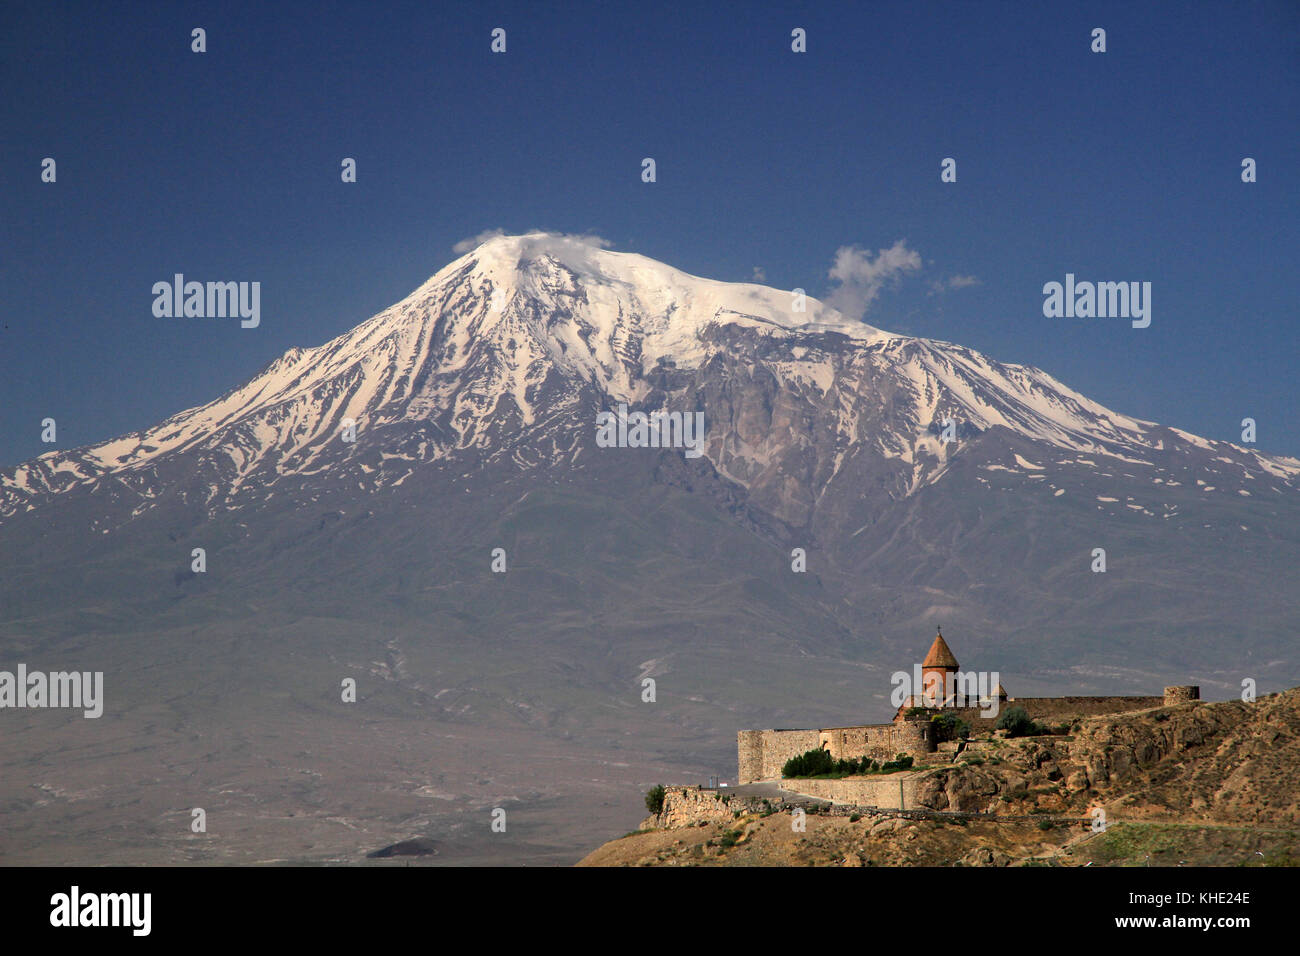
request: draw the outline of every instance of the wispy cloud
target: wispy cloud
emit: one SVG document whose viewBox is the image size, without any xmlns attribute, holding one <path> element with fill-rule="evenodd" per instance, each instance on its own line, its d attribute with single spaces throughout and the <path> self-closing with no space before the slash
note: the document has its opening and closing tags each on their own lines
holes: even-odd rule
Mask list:
<svg viewBox="0 0 1300 956">
<path fill-rule="evenodd" d="M 612 247 L 613 243 L 594 233 L 571 234 L 538 229 L 530 229 L 524 235 L 567 243 L 603 249 Z M 463 254 L 473 250 L 486 241 L 510 234 L 503 229 L 498 228 L 483 231 L 476 235 L 459 241 L 451 248 L 455 254 Z"/>
<path fill-rule="evenodd" d="M 752 276 L 753 281 L 759 283 L 764 283 L 766 280 L 766 275 L 765 271 L 762 267 L 756 266 L 753 267 Z"/>
<path fill-rule="evenodd" d="M 981 280 L 972 275 L 955 275 L 948 278 L 933 281 L 930 286 L 930 295 L 937 295 L 952 290 L 981 285 Z"/>
<path fill-rule="evenodd" d="M 896 283 L 904 274 L 920 270 L 922 263 L 920 255 L 914 250 L 907 248 L 906 241 L 901 239 L 888 249 L 880 249 L 873 258 L 870 252 L 855 246 L 842 246 L 836 251 L 833 263 L 827 275 L 839 284 L 826 298 L 827 303 L 848 318 L 862 320 L 870 309 L 882 289 L 888 284 Z"/>
<path fill-rule="evenodd" d="M 506 234 L 503 229 L 493 229 L 481 232 L 475 236 L 463 239 L 453 245 L 452 251 L 457 254 L 463 254 L 470 251 L 489 240 Z"/>
</svg>

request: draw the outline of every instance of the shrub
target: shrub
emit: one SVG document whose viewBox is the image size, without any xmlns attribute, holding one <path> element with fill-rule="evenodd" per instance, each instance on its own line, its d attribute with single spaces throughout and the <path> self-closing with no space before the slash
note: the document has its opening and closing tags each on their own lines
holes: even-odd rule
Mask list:
<svg viewBox="0 0 1300 956">
<path fill-rule="evenodd" d="M 911 756 L 899 753 L 895 760 L 885 762 L 880 768 L 881 772 L 886 773 L 910 769 L 913 764 L 913 759 Z"/>
<path fill-rule="evenodd" d="M 967 722 L 954 714 L 946 713 L 935 714 L 931 719 L 931 724 L 936 742 L 943 742 L 970 738 L 970 727 Z"/>
<path fill-rule="evenodd" d="M 862 814 L 854 812 L 850 815 L 849 820 L 850 823 L 854 823 L 858 822 L 861 818 Z"/>
<path fill-rule="evenodd" d="M 648 791 L 645 796 L 645 805 L 647 809 L 651 814 L 658 815 L 662 813 L 665 797 L 665 787 L 661 784 L 657 784 Z"/>
<path fill-rule="evenodd" d="M 999 717 L 995 725 L 995 729 L 1008 731 L 1008 737 L 1018 737 L 1035 735 L 1043 733 L 1043 728 L 1030 719 L 1026 711 L 1022 707 L 1014 706 L 1003 712 Z"/>
<path fill-rule="evenodd" d="M 911 768 L 913 761 L 910 756 L 899 754 L 896 760 L 881 764 L 866 756 L 856 759 L 833 759 L 827 750 L 814 749 L 789 759 L 782 768 L 783 778 L 802 777 L 838 777 L 892 772 Z"/>
<path fill-rule="evenodd" d="M 1037 822 L 1038 829 L 1045 831 L 1052 829 L 1053 825 L 1053 821 L 1046 819 L 1042 819 Z"/>
<path fill-rule="evenodd" d="M 741 832 L 737 830 L 728 830 L 723 833 L 719 840 L 719 845 L 724 848 L 734 847 L 739 839 Z"/>
<path fill-rule="evenodd" d="M 784 765 L 782 771 L 782 777 L 806 777 L 831 773 L 835 762 L 827 750 L 816 748 L 791 758 Z"/>
</svg>

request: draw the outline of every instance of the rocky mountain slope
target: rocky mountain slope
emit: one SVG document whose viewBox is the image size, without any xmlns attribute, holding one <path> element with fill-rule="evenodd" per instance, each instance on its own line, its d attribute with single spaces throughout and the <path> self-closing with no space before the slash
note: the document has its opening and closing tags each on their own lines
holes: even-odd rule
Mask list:
<svg viewBox="0 0 1300 956">
<path fill-rule="evenodd" d="M 1294 626 L 1300 582 L 1300 463 L 1113 413 L 1040 370 L 1001 362 L 957 345 L 887 333 L 782 290 L 702 279 L 640 256 L 604 251 L 560 236 L 495 238 L 445 266 L 408 297 L 327 344 L 288 351 L 247 384 L 139 433 L 0 469 L 0 634 L 6 659 L 35 667 L 104 670 L 110 719 L 138 755 L 139 773 L 104 783 L 125 807 L 141 791 L 162 807 L 229 778 L 232 740 L 285 775 L 247 778 L 258 807 L 299 807 L 307 771 L 313 800 L 329 806 L 345 783 L 301 754 L 339 768 L 369 764 L 382 722 L 431 728 L 423 750 L 393 757 L 378 791 L 403 793 L 396 831 L 311 852 L 348 854 L 422 836 L 428 820 L 472 819 L 494 798 L 572 810 L 572 824 L 547 852 L 580 854 L 591 819 L 622 820 L 622 799 L 595 799 L 590 781 L 634 794 L 661 772 L 730 774 L 738 727 L 845 725 L 887 718 L 890 672 L 910 666 L 940 622 L 968 668 L 999 670 L 1013 693 L 1154 693 L 1167 684 L 1201 683 L 1206 697 L 1235 696 L 1245 676 L 1265 691 L 1300 683 Z M 0 805 L 53 813 L 28 791 L 32 755 L 48 755 L 43 784 L 63 794 L 84 792 L 58 755 L 77 740 L 54 718 L 31 713 L 22 733 L 0 739 Z M 704 413 L 704 454 L 689 459 L 680 448 L 607 448 L 596 444 L 597 415 L 617 407 Z M 122 757 L 106 737 L 84 759 L 107 768 Z M 358 708 L 338 707 L 342 678 L 358 679 Z M 435 803 L 422 804 L 430 766 L 444 768 Z M 282 729 L 311 713 L 310 746 Z M 1107 550 L 1106 574 L 1089 570 L 1097 547 Z M 160 760 L 196 776 L 152 774 Z M 657 681 L 656 702 L 641 700 L 643 679 Z M 794 548 L 806 552 L 806 573 L 791 570 Z M 576 777 L 552 747 L 590 771 Z M 204 549 L 206 570 L 193 571 L 193 549 Z M 508 570 L 491 570 L 498 547 Z M 80 833 L 60 814 L 50 824 Z"/>
<path fill-rule="evenodd" d="M 116 480 L 139 497 L 131 517 L 156 505 L 158 495 L 176 491 L 186 501 L 195 488 L 176 487 L 169 467 L 189 460 L 185 484 L 208 481 L 202 502 L 211 511 L 261 499 L 284 480 L 322 474 L 372 490 L 401 483 L 423 463 L 461 457 L 485 463 L 509 460 L 519 468 L 583 468 L 595 411 L 622 402 L 649 409 L 703 410 L 708 418 L 708 458 L 720 476 L 746 490 L 750 503 L 795 527 L 808 525 L 824 498 L 859 497 L 864 476 L 895 500 L 939 479 L 964 442 L 995 428 L 1038 445 L 1037 457 L 1051 464 L 1097 467 L 1088 455 L 1149 470 L 1151 483 L 1181 487 L 1162 475 L 1194 470 L 1216 479 L 1196 483 L 1201 492 L 1267 496 L 1296 490 L 1300 461 L 1274 457 L 1114 413 L 1035 368 L 1001 363 L 959 345 L 891 334 L 844 318 L 821 303 L 767 287 L 702 280 L 641 256 L 600 250 L 561 237 L 496 237 L 446 267 L 405 299 L 323 347 L 289 350 L 243 387 L 142 432 L 78 450 L 51 452 L 0 475 L 0 518 L 46 506 L 62 494 Z M 981 462 L 985 470 L 1042 479 L 1048 465 L 1015 455 L 1004 464 Z M 357 441 L 342 438 L 348 420 L 356 423 Z"/>
<path fill-rule="evenodd" d="M 640 256 L 601 250 L 564 237 L 534 234 L 493 239 L 442 269 L 407 298 L 324 346 L 287 352 L 246 385 L 142 432 L 81 449 L 55 451 L 0 473 L 0 569 L 22 585 L 7 620 L 30 620 L 83 600 L 63 591 L 56 602 L 27 600 L 37 576 L 95 576 L 95 554 L 128 570 L 94 594 L 137 594 L 141 547 L 198 533 L 241 552 L 226 563 L 249 571 L 241 586 L 276 578 L 280 561 L 294 564 L 293 590 L 332 592 L 315 543 L 305 552 L 265 554 L 273 525 L 350 523 L 362 514 L 395 560 L 409 512 L 438 501 L 435 539 L 458 539 L 466 525 L 497 524 L 502 513 L 477 514 L 475 494 L 522 500 L 571 490 L 591 502 L 588 521 L 601 521 L 601 499 L 647 497 L 670 487 L 770 552 L 759 579 L 785 578 L 791 548 L 804 548 L 821 589 L 807 588 L 791 617 L 815 620 L 823 636 L 866 630 L 887 643 L 935 619 L 962 620 L 978 648 L 1000 645 L 1005 665 L 1023 664 L 1032 645 L 1050 669 L 1093 657 L 1104 632 L 1111 662 L 1134 669 L 1133 638 L 1142 635 L 1145 661 L 1172 661 L 1167 644 L 1205 681 L 1226 634 L 1257 679 L 1300 679 L 1285 667 L 1281 631 L 1293 617 L 1300 552 L 1300 463 L 1111 412 L 1037 369 L 1002 363 L 958 345 L 892 334 L 850 321 L 812 299 L 798 312 L 790 292 L 701 279 Z M 703 411 L 707 428 L 703 458 L 690 461 L 677 450 L 596 447 L 595 415 L 620 403 L 644 410 Z M 1090 572 L 1095 547 L 1107 548 L 1109 577 Z M 330 571 L 369 571 L 339 558 Z"/>
</svg>

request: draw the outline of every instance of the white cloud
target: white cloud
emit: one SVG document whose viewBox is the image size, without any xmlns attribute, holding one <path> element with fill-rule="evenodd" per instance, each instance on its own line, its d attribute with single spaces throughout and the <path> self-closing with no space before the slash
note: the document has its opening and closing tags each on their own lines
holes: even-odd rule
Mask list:
<svg viewBox="0 0 1300 956">
<path fill-rule="evenodd" d="M 754 282 L 761 283 L 766 282 L 766 275 L 765 271 L 762 267 L 756 266 L 753 269 L 752 277 Z"/>
<path fill-rule="evenodd" d="M 563 242 L 601 249 L 611 248 L 614 243 L 594 233 L 576 234 L 570 234 L 537 230 L 545 233 L 549 238 Z"/>
<path fill-rule="evenodd" d="M 452 247 L 452 251 L 457 254 L 463 254 L 468 252 L 489 240 L 507 234 L 501 229 L 494 229 L 481 232 L 475 236 L 464 239 L 458 242 Z"/>
<path fill-rule="evenodd" d="M 982 281 L 972 275 L 954 275 L 945 280 L 936 280 L 931 283 L 929 295 L 938 295 L 950 290 L 982 285 Z"/>
<path fill-rule="evenodd" d="M 593 233 L 579 234 L 568 234 L 537 229 L 532 229 L 524 234 L 532 238 L 603 249 L 613 247 L 611 242 Z M 471 251 L 485 242 L 509 234 L 504 230 L 498 228 L 484 231 L 474 236 L 459 241 L 451 248 L 455 254 L 463 254 Z"/>
<path fill-rule="evenodd" d="M 906 273 L 920 270 L 922 263 L 920 255 L 906 246 L 906 240 L 898 240 L 891 248 L 879 250 L 874 259 L 869 251 L 853 246 L 843 246 L 837 250 L 828 276 L 840 284 L 826 297 L 826 302 L 848 318 L 862 320 L 885 285 L 896 282 Z"/>
</svg>

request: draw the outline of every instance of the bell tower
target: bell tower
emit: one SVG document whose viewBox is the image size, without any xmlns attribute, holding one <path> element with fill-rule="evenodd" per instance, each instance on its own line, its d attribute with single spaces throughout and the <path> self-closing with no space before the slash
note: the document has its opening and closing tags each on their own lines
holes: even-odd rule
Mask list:
<svg viewBox="0 0 1300 956">
<path fill-rule="evenodd" d="M 928 706 L 943 706 L 952 699 L 956 691 L 956 674 L 959 669 L 959 664 L 944 639 L 940 628 L 922 664 L 922 681 L 921 696 Z"/>
</svg>

